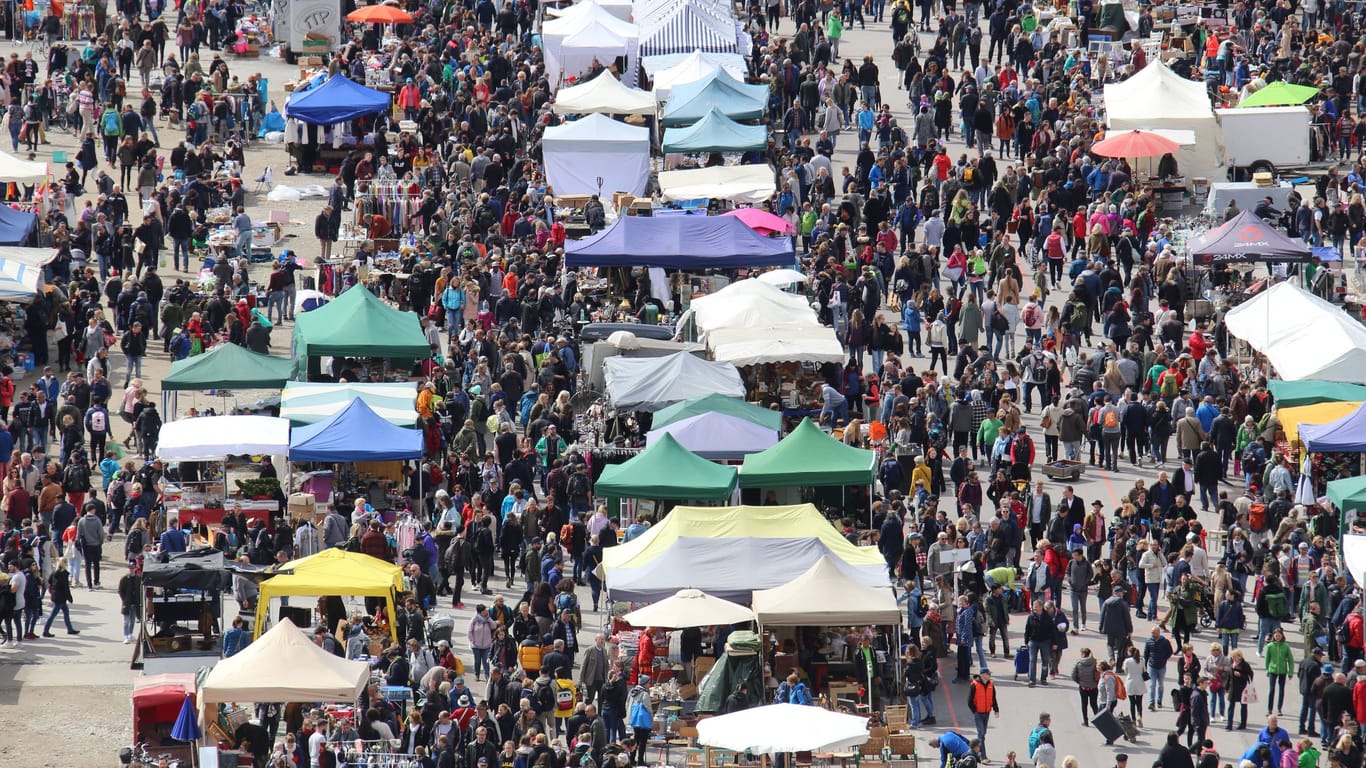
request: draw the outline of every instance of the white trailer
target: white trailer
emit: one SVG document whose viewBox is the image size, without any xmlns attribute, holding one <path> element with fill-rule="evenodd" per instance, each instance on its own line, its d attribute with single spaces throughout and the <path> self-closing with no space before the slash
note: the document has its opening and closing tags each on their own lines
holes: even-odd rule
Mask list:
<svg viewBox="0 0 1366 768">
<path fill-rule="evenodd" d="M 292 64 L 296 56 L 303 54 L 305 50 L 304 41 L 309 33 L 321 34 L 329 39 L 331 49 L 340 47 L 343 18 L 341 0 L 272 0 L 272 28 L 274 40 L 285 45 L 285 58 Z"/>
<path fill-rule="evenodd" d="M 1216 116 L 1221 126 L 1226 167 L 1235 175 L 1250 177 L 1252 173 L 1267 172 L 1274 174 L 1294 170 L 1310 170 L 1316 165 L 1311 160 L 1312 115 L 1304 106 L 1279 106 L 1215 109 Z"/>
</svg>

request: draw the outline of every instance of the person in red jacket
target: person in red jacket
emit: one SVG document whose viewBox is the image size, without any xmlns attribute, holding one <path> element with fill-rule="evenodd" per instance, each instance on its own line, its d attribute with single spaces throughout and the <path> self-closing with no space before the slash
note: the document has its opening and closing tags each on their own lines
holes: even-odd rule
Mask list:
<svg viewBox="0 0 1366 768">
<path fill-rule="evenodd" d="M 1203 323 L 1201 323 L 1191 332 L 1187 343 L 1191 353 L 1192 358 L 1198 363 L 1202 360 L 1206 353 L 1208 346 L 1203 330 Z"/>
<path fill-rule="evenodd" d="M 1349 633 L 1349 637 L 1344 654 L 1344 667 L 1348 668 L 1353 666 L 1357 660 L 1366 659 L 1366 620 L 1359 611 L 1353 610 L 1346 619 L 1345 623 Z"/>
<path fill-rule="evenodd" d="M 371 521 L 368 531 L 360 539 L 360 552 L 388 562 L 393 562 L 393 555 L 387 539 L 381 529 L 380 521 Z"/>
<path fill-rule="evenodd" d="M 398 105 L 404 109 L 405 120 L 417 121 L 422 98 L 419 87 L 415 84 L 412 78 L 407 78 L 404 86 L 400 89 L 396 99 Z"/>
<path fill-rule="evenodd" d="M 1044 551 L 1045 563 L 1049 568 L 1050 591 L 1052 600 L 1060 606 L 1062 597 L 1062 582 L 1067 566 L 1067 558 L 1064 556 L 1062 546 L 1050 546 Z"/>
</svg>

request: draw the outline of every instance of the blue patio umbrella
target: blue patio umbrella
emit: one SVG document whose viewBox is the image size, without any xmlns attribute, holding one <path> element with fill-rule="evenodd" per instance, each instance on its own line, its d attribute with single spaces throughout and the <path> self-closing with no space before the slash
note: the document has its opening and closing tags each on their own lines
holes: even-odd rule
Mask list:
<svg viewBox="0 0 1366 768">
<path fill-rule="evenodd" d="M 202 738 L 202 733 L 198 723 L 198 717 L 192 697 L 188 695 L 184 699 L 182 706 L 170 734 L 172 739 L 185 742 L 194 742 Z"/>
</svg>

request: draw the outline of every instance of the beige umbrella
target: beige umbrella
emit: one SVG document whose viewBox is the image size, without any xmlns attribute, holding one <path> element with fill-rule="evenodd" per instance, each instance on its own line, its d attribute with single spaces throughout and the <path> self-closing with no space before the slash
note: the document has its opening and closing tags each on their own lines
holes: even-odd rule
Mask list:
<svg viewBox="0 0 1366 768">
<path fill-rule="evenodd" d="M 661 601 L 629 613 L 622 617 L 628 624 L 638 627 L 655 627 L 667 629 L 678 629 L 755 621 L 755 614 L 745 606 L 712 596 L 694 588 L 687 588 L 679 591 L 674 595 Z"/>
</svg>

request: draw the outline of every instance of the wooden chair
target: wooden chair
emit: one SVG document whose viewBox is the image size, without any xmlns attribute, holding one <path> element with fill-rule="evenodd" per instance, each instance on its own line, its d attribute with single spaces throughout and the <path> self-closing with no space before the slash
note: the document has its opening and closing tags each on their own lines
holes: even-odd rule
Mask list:
<svg viewBox="0 0 1366 768">
<path fill-rule="evenodd" d="M 903 705 L 894 705 L 886 707 L 885 714 L 885 719 L 888 730 L 894 734 L 898 732 L 906 730 L 908 724 L 907 715 L 907 706 Z"/>
<path fill-rule="evenodd" d="M 912 758 L 916 755 L 916 739 L 914 734 L 906 733 L 893 733 L 888 740 L 889 750 L 891 755 Z"/>
</svg>

